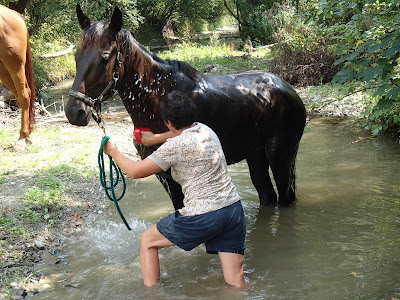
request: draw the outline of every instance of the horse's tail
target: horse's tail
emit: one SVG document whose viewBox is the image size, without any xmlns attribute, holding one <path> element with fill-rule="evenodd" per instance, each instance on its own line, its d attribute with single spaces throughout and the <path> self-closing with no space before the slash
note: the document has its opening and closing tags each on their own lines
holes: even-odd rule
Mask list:
<svg viewBox="0 0 400 300">
<path fill-rule="evenodd" d="M 293 201 L 297 200 L 296 199 L 296 176 L 297 178 L 296 170 L 296 166 L 297 150 L 296 152 L 293 159 L 290 169 L 290 188 L 292 189 L 294 197 Z"/>
<path fill-rule="evenodd" d="M 34 82 L 33 71 L 33 58 L 30 43 L 29 36 L 29 32 L 27 35 L 26 62 L 25 65 L 25 74 L 28 86 L 29 86 L 31 92 L 30 97 L 29 115 L 30 123 L 32 126 L 35 122 L 35 110 L 36 94 Z"/>
</svg>

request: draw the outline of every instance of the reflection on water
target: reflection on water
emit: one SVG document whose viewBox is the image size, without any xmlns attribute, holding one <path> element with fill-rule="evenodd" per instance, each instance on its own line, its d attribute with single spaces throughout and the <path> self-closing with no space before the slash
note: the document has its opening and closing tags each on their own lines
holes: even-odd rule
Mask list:
<svg viewBox="0 0 400 300">
<path fill-rule="evenodd" d="M 130 181 L 128 193 L 121 202 L 121 207 L 132 229 L 131 233 L 126 229 L 112 205 L 98 218 L 94 225 L 67 242 L 65 265 L 42 266 L 44 273 L 53 278 L 52 288 L 39 294 L 36 298 L 45 299 L 250 299 L 381 299 L 400 298 L 400 149 L 396 142 L 382 139 L 371 140 L 350 144 L 358 138 L 354 133 L 343 131 L 340 127 L 327 123 L 327 119 L 315 119 L 309 125 L 302 141 L 297 161 L 298 189 L 298 202 L 291 208 L 259 207 L 257 196 L 248 176 L 247 167 L 244 162 L 229 167 L 230 173 L 243 199 L 248 231 L 245 269 L 248 288 L 242 292 L 227 287 L 224 283 L 218 257 L 205 254 L 205 248 L 201 246 L 188 253 L 176 248 L 162 249 L 160 253 L 162 282 L 155 288 L 147 289 L 143 287 L 138 257 L 139 249 L 138 238 L 142 232 L 172 210 L 171 202 L 155 178 Z"/>
<path fill-rule="evenodd" d="M 63 113 L 65 110 L 65 105 L 67 104 L 69 96 L 69 90 L 71 89 L 74 79 L 68 79 L 70 80 L 65 80 L 56 85 L 49 88 L 42 94 L 40 98 L 43 103 L 44 107 L 52 114 L 59 113 Z M 113 97 L 103 102 L 102 103 L 102 111 L 110 113 L 117 113 L 126 112 L 120 97 L 117 92 Z"/>
</svg>

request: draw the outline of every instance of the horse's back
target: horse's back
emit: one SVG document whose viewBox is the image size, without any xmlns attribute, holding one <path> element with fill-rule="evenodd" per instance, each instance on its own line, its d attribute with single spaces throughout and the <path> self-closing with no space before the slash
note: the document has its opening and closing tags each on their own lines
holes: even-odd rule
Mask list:
<svg viewBox="0 0 400 300">
<path fill-rule="evenodd" d="M 247 72 L 225 75 L 203 75 L 199 76 L 198 83 L 194 93 L 204 94 L 202 93 L 218 94 L 226 100 L 223 101 L 234 102 L 245 102 L 249 105 L 249 99 L 252 98 L 265 105 L 279 105 L 275 101 L 279 100 L 277 96 L 282 96 L 281 101 L 291 102 L 301 106 L 302 102 L 299 96 L 291 85 L 279 77 L 271 73 L 260 71 L 250 71 L 252 72 Z"/>
<path fill-rule="evenodd" d="M 291 85 L 279 77 L 271 73 L 260 71 L 254 71 L 235 74 L 223 75 L 203 75 L 199 76 L 198 83 L 191 96 L 195 99 L 196 103 L 201 110 L 200 114 L 213 119 L 228 114 L 230 119 L 238 121 L 248 119 L 248 122 L 244 122 L 248 127 L 256 121 L 264 118 L 266 122 L 279 120 L 286 121 L 297 117 L 299 124 L 305 120 L 306 114 L 302 100 Z"/>
<path fill-rule="evenodd" d="M 225 75 L 199 75 L 197 84 L 191 95 L 195 102 L 198 109 L 198 120 L 210 126 L 218 135 L 225 150 L 229 148 L 227 159 L 230 163 L 239 161 L 245 158 L 250 151 L 266 144 L 268 139 L 279 139 L 289 146 L 297 144 L 303 131 L 306 117 L 305 109 L 302 101 L 291 85 L 274 74 L 261 71 L 256 71 Z"/>
<path fill-rule="evenodd" d="M 27 42 L 27 31 L 25 23 L 21 15 L 15 11 L 8 8 L 0 4 L 0 58 L 4 59 L 10 56 L 14 56 L 16 55 L 20 56 L 25 57 L 26 46 Z"/>
</svg>

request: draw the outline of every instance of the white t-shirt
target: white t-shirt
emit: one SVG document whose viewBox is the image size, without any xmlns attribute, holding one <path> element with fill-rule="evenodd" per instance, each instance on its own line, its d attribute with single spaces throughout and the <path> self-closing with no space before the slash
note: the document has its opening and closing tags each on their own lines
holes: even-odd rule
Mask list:
<svg viewBox="0 0 400 300">
<path fill-rule="evenodd" d="M 166 171 L 170 168 L 173 179 L 181 185 L 184 196 L 184 207 L 178 211 L 183 215 L 188 216 L 197 215 L 217 210 L 230 205 L 240 200 L 240 198 L 232 181 L 227 172 L 227 165 L 223 151 L 219 140 L 216 134 L 207 126 L 201 123 L 196 123 L 191 127 L 186 129 L 179 135 L 169 139 L 148 157 L 162 169 Z"/>
</svg>

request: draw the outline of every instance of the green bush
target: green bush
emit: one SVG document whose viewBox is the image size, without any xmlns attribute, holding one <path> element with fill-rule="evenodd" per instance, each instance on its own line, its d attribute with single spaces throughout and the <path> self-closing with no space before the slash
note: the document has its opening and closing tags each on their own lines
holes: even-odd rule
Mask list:
<svg viewBox="0 0 400 300">
<path fill-rule="evenodd" d="M 47 42 L 37 37 L 31 38 L 32 50 L 34 58 L 34 77 L 36 88 L 40 90 L 44 88 L 45 86 L 57 83 L 65 79 L 72 78 L 75 74 L 76 70 L 75 67 L 74 52 L 70 53 L 70 54 L 55 58 L 49 58 L 47 59 L 40 57 L 44 54 L 53 53 L 65 50 L 70 46 L 67 41 L 54 40 L 50 42 Z"/>
<path fill-rule="evenodd" d="M 336 75 L 333 81 L 339 84 L 350 81 L 360 82 L 363 89 L 372 89 L 377 100 L 364 112 L 366 127 L 376 133 L 400 126 L 400 96 L 400 70 L 399 66 L 400 58 L 400 1 L 378 1 L 364 0 L 356 2 L 349 2 L 337 0 L 319 1 L 315 9 L 315 19 L 326 28 L 326 33 L 335 41 L 337 54 L 340 58 L 336 61 L 336 65 L 341 66 L 341 70 Z"/>
<path fill-rule="evenodd" d="M 330 82 L 335 74 L 339 71 L 340 67 L 332 65 L 337 58 L 334 54 L 331 40 L 324 33 L 321 28 L 312 23 L 306 23 L 306 16 L 299 13 L 292 5 L 282 4 L 274 8 L 275 14 L 271 14 L 270 21 L 275 29 L 273 36 L 274 41 L 276 44 L 270 71 L 280 76 L 293 85 L 302 86 L 317 85 L 317 84 Z"/>
<path fill-rule="evenodd" d="M 240 34 L 242 38 L 250 38 L 253 43 L 261 45 L 268 44 L 273 41 L 272 36 L 274 32 L 274 28 L 270 20 L 270 13 L 267 11 L 254 11 L 250 17 L 248 26 L 243 26 Z"/>
</svg>

